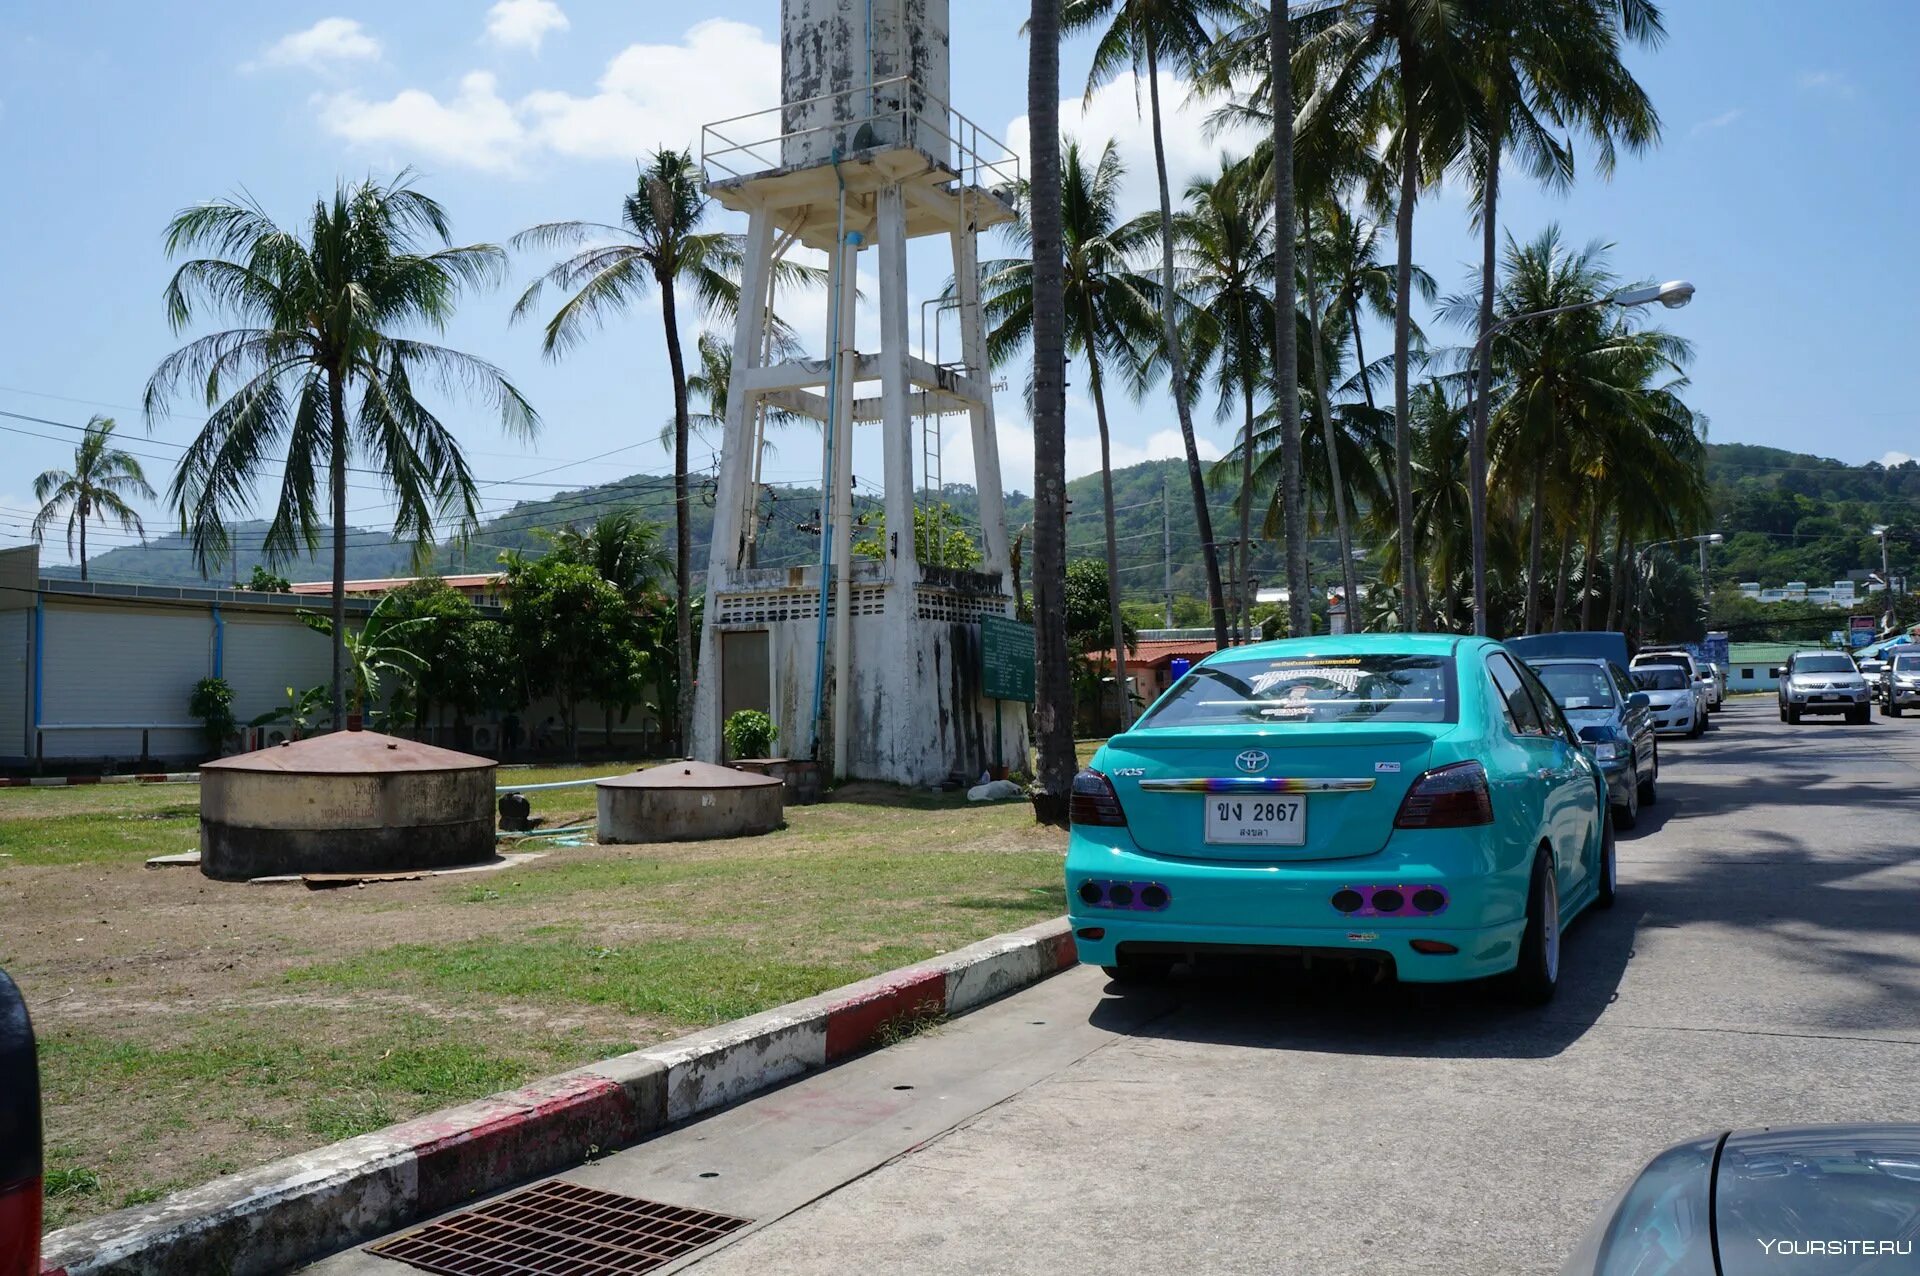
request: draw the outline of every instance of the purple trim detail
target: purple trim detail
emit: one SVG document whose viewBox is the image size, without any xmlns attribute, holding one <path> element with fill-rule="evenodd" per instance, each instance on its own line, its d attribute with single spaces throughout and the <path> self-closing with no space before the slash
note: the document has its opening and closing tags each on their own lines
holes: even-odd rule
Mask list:
<svg viewBox="0 0 1920 1276">
<path fill-rule="evenodd" d="M 1099 899 L 1088 906 L 1099 908 L 1154 912 L 1164 911 L 1171 903 L 1170 891 L 1164 884 L 1146 880 L 1128 881 L 1116 881 L 1104 879 L 1090 879 L 1087 883 L 1096 887 L 1099 892 Z M 1115 886 L 1128 888 L 1130 892 L 1129 902 L 1116 904 L 1111 896 Z M 1161 902 L 1152 905 L 1142 902 L 1143 893 L 1149 888 L 1159 890 Z"/>
<path fill-rule="evenodd" d="M 1360 909 L 1339 915 L 1349 918 L 1386 917 L 1429 918 L 1445 913 L 1450 903 L 1450 895 L 1445 887 L 1437 884 L 1414 884 L 1348 885 L 1339 889 L 1356 891 L 1364 900 Z M 1422 910 L 1415 907 L 1413 900 L 1417 893 L 1431 890 L 1441 895 L 1441 905 L 1431 910 Z M 1383 909 L 1376 906 L 1375 897 L 1379 892 L 1395 891 L 1401 896 L 1398 908 Z"/>
</svg>

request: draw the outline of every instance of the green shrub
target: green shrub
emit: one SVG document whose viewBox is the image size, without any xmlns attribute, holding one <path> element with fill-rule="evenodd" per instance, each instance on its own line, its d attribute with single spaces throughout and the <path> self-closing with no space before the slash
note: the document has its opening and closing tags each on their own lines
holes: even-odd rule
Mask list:
<svg viewBox="0 0 1920 1276">
<path fill-rule="evenodd" d="M 189 712 L 201 721 L 209 755 L 219 757 L 226 740 L 238 727 L 232 711 L 233 690 L 223 678 L 207 677 L 196 683 L 189 700 Z"/>
<path fill-rule="evenodd" d="M 767 713 L 755 710 L 740 710 L 729 716 L 723 726 L 729 756 L 735 760 L 763 758 L 771 756 L 775 733 L 773 722 Z"/>
</svg>

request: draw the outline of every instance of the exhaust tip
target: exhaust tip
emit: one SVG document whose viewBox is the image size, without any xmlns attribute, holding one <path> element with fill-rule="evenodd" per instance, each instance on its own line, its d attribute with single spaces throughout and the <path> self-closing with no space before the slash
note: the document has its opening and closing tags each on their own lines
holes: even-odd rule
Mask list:
<svg viewBox="0 0 1920 1276">
<path fill-rule="evenodd" d="M 1099 905 L 1103 898 L 1103 893 L 1098 883 L 1090 880 L 1081 885 L 1078 891 L 1079 898 L 1084 902 L 1090 905 Z"/>
<path fill-rule="evenodd" d="M 1414 892 L 1412 898 L 1413 908 L 1424 913 L 1434 913 L 1444 908 L 1447 902 L 1446 894 L 1433 887 L 1422 887 Z"/>
<path fill-rule="evenodd" d="M 1398 912 L 1403 908 L 1405 901 L 1403 894 L 1395 888 L 1385 888 L 1374 891 L 1371 903 L 1376 912 L 1387 914 Z"/>
<path fill-rule="evenodd" d="M 1157 910 L 1165 908 L 1170 901 L 1169 894 L 1164 887 L 1156 883 L 1148 885 L 1141 889 L 1139 897 L 1141 903 L 1146 909 Z"/>
<path fill-rule="evenodd" d="M 1357 891 L 1351 888 L 1345 888 L 1335 893 L 1331 898 L 1332 906 L 1338 911 L 1344 914 L 1348 914 L 1358 911 L 1365 902 L 1364 897 Z"/>
</svg>

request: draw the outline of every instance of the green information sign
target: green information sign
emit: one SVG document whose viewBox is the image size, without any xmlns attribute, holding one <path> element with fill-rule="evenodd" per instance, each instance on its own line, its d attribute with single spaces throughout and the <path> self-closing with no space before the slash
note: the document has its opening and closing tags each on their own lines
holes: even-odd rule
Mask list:
<svg viewBox="0 0 1920 1276">
<path fill-rule="evenodd" d="M 993 699 L 1033 702 L 1035 693 L 1035 640 L 1032 626 L 1004 616 L 988 615 L 982 618 L 982 667 L 984 694 Z"/>
</svg>

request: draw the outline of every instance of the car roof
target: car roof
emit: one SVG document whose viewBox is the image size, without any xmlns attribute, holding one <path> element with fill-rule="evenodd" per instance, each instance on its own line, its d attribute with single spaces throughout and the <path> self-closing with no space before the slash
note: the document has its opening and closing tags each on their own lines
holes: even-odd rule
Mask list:
<svg viewBox="0 0 1920 1276">
<path fill-rule="evenodd" d="M 1205 663 L 1234 659 L 1307 656 L 1314 657 L 1388 654 L 1453 655 L 1463 644 L 1480 642 L 1488 646 L 1498 646 L 1489 640 L 1480 640 L 1455 634 L 1390 633 L 1378 634 L 1318 635 L 1310 637 L 1278 639 L 1226 648 L 1209 656 Z"/>
<path fill-rule="evenodd" d="M 1847 652 L 1829 649 L 1803 649 L 1793 653 L 1791 659 L 1797 659 L 1804 656 L 1843 656 L 1851 658 L 1851 654 Z"/>
</svg>

